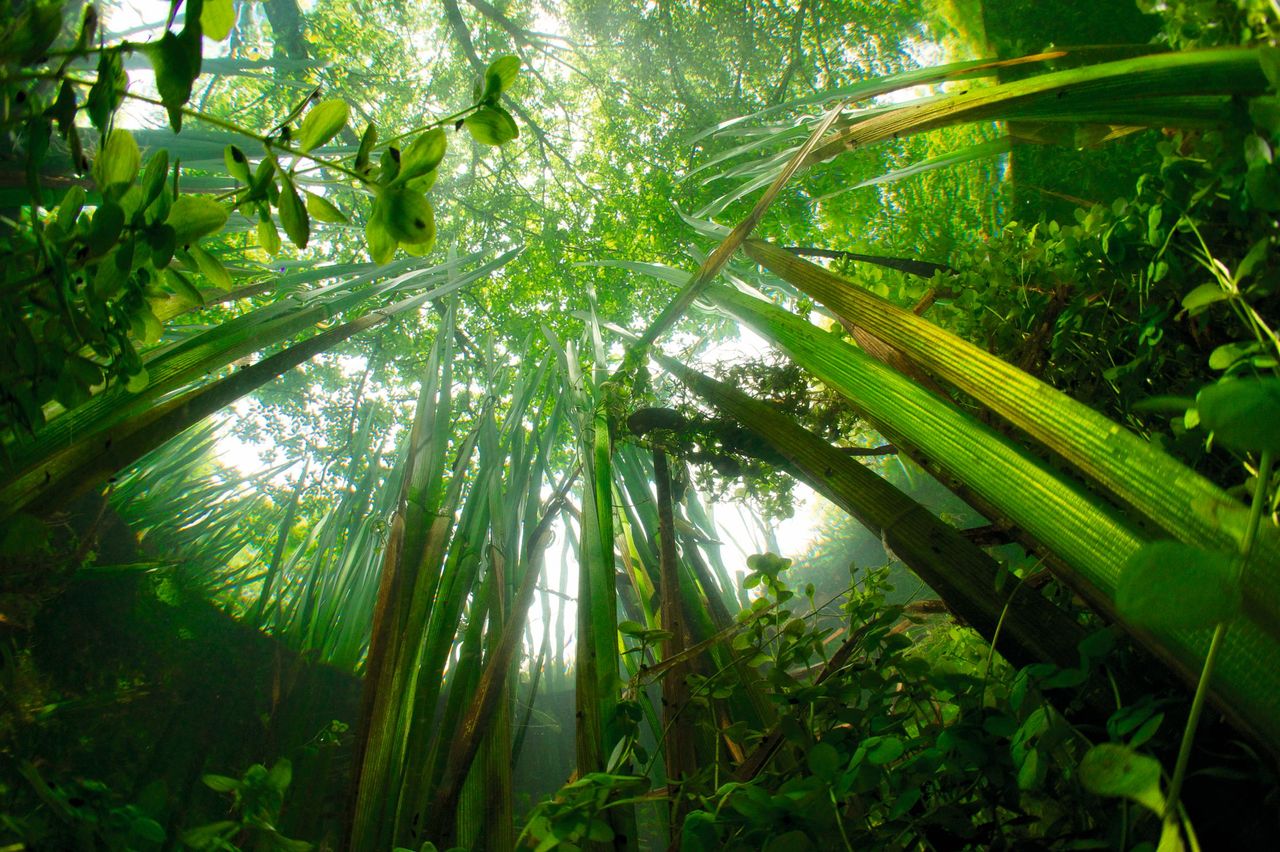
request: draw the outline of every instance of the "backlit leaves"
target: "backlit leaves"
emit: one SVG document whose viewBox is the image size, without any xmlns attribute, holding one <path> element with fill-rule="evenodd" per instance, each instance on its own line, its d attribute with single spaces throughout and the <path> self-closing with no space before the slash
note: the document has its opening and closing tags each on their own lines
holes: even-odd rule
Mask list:
<svg viewBox="0 0 1280 852">
<path fill-rule="evenodd" d="M 182 110 L 190 97 L 194 81 L 200 72 L 201 60 L 200 26 L 189 22 L 180 35 L 167 30 L 160 40 L 143 46 L 142 51 L 150 60 L 155 72 L 157 89 L 168 114 L 171 125 L 175 132 L 180 131 L 182 124 Z"/>
<path fill-rule="evenodd" d="M 302 151 L 307 152 L 328 142 L 345 127 L 348 119 L 349 109 L 345 101 L 338 99 L 330 99 L 317 104 L 307 113 L 298 132 L 298 146 Z"/>
<path fill-rule="evenodd" d="M 487 101 L 495 101 L 505 91 L 510 88 L 517 76 L 521 62 L 518 56 L 512 55 L 506 55 L 494 60 L 488 67 L 485 74 L 484 89 L 480 100 Z"/>
<path fill-rule="evenodd" d="M 310 222 L 304 205 L 292 180 L 285 176 L 280 192 L 279 201 L 279 213 L 282 226 L 293 244 L 301 249 L 306 247 L 310 234 Z"/>
<path fill-rule="evenodd" d="M 485 106 L 464 120 L 465 125 L 475 140 L 484 144 L 497 146 L 518 138 L 519 130 L 512 116 L 500 106 Z"/>
<path fill-rule="evenodd" d="M 444 156 L 446 149 L 446 140 L 443 130 L 437 128 L 420 135 L 401 154 L 398 174 L 394 182 L 398 184 L 407 182 L 437 168 Z"/>
<path fill-rule="evenodd" d="M 204 35 L 215 41 L 222 41 L 228 37 L 235 22 L 235 15 L 233 0 L 205 0 L 200 15 L 200 22 Z"/>
<path fill-rule="evenodd" d="M 222 205 L 210 198 L 201 196 L 183 195 L 174 201 L 166 221 L 173 229 L 176 242 L 180 245 L 190 244 L 202 237 L 220 230 L 227 221 L 228 212 Z"/>
<path fill-rule="evenodd" d="M 116 195 L 121 194 L 134 180 L 139 169 L 141 160 L 138 146 L 128 130 L 116 129 L 111 132 L 94 162 L 93 175 L 95 180 L 105 193 Z"/>
</svg>

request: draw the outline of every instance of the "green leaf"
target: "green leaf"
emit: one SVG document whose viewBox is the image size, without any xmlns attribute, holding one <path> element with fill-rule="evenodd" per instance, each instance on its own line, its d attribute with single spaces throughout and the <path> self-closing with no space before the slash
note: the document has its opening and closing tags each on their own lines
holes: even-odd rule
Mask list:
<svg viewBox="0 0 1280 852">
<path fill-rule="evenodd" d="M 148 373 L 144 367 L 137 372 L 127 376 L 125 387 L 128 392 L 136 394 L 140 393 L 148 387 L 150 382 Z"/>
<path fill-rule="evenodd" d="M 863 745 L 867 748 L 866 760 L 873 765 L 884 765 L 900 757 L 905 752 L 905 746 L 901 740 L 895 737 L 878 738 L 874 737 L 865 741 Z"/>
<path fill-rule="evenodd" d="M 93 176 L 99 187 L 106 193 L 110 190 L 115 198 L 136 179 L 141 160 L 139 148 L 132 135 L 128 130 L 117 128 L 111 132 L 95 159 L 93 167 Z"/>
<path fill-rule="evenodd" d="M 232 278 L 220 260 L 215 256 L 197 245 L 192 245 L 188 250 L 191 257 L 198 270 L 213 284 L 221 289 L 228 290 L 232 287 Z"/>
<path fill-rule="evenodd" d="M 430 203 L 424 194 L 401 188 L 387 189 L 380 195 L 378 202 L 384 210 L 386 227 L 389 232 L 398 242 L 412 244 L 423 244 L 434 240 L 435 232 L 434 214 Z"/>
<path fill-rule="evenodd" d="M 198 24 L 194 27 L 195 37 L 191 38 L 192 29 L 189 23 L 180 36 L 167 30 L 159 41 L 145 44 L 141 50 L 150 60 L 155 72 L 157 90 L 168 113 L 170 123 L 175 132 L 180 132 L 182 121 L 182 110 L 190 97 L 194 81 L 199 74 L 201 62 L 201 49 Z"/>
<path fill-rule="evenodd" d="M 1208 361 L 1209 368 L 1220 371 L 1226 370 L 1242 359 L 1262 351 L 1262 345 L 1256 342 L 1239 341 L 1218 346 L 1210 355 Z"/>
<path fill-rule="evenodd" d="M 175 199 L 165 221 L 174 229 L 176 243 L 183 246 L 191 244 L 202 237 L 220 230 L 225 224 L 228 218 L 228 212 L 223 205 L 206 196 L 182 195 Z"/>
<path fill-rule="evenodd" d="M 381 196 L 375 201 L 373 211 L 366 224 L 366 241 L 371 259 L 378 264 L 384 264 L 390 261 L 394 255 L 399 241 L 393 236 L 389 228 L 386 207 Z"/>
<path fill-rule="evenodd" d="M 277 255 L 281 248 L 281 241 L 275 224 L 268 214 L 262 212 L 257 225 L 257 234 L 260 245 L 271 256 Z"/>
<path fill-rule="evenodd" d="M 1216 383 L 1201 391 L 1197 401 L 1201 424 L 1214 432 L 1214 441 L 1240 452 L 1255 451 L 1280 451 L 1280 384 L 1280 378 L 1249 378 Z"/>
<path fill-rule="evenodd" d="M 127 78 L 124 72 L 119 50 L 104 50 L 99 57 L 96 81 L 91 87 L 85 103 L 91 122 L 101 133 L 105 133 L 115 112 L 122 102 L 127 84 Z"/>
<path fill-rule="evenodd" d="M 347 224 L 348 219 L 337 207 L 324 198 L 308 191 L 304 191 L 306 209 L 312 218 L 318 221 L 336 224 Z"/>
<path fill-rule="evenodd" d="M 228 37 L 234 25 L 236 18 L 233 4 L 233 0 L 205 0 L 200 15 L 200 24 L 204 35 L 215 41 L 223 41 Z"/>
<path fill-rule="evenodd" d="M 328 142 L 346 126 L 349 114 L 348 104 L 340 99 L 329 99 L 315 105 L 306 115 L 303 120 L 297 136 L 298 146 L 302 151 L 307 152 Z"/>
<path fill-rule="evenodd" d="M 149 159 L 141 181 L 142 195 L 140 204 L 144 207 L 151 204 L 163 191 L 169 167 L 168 152 L 165 148 L 158 148 Z"/>
<path fill-rule="evenodd" d="M 166 268 L 164 272 L 164 282 L 178 297 L 181 301 L 191 307 L 198 307 L 204 305 L 204 300 L 198 289 L 183 275 L 175 270 Z"/>
<path fill-rule="evenodd" d="M 276 791 L 282 793 L 288 788 L 292 779 L 292 763 L 286 758 L 279 758 L 272 766 L 268 773 L 267 782 L 270 787 Z"/>
<path fill-rule="evenodd" d="M 1125 563 L 1117 585 L 1116 607 L 1123 616 L 1144 627 L 1169 630 L 1206 628 L 1231 619 L 1240 611 L 1241 603 L 1235 557 L 1224 553 L 1209 551 L 1174 541 L 1159 541 L 1144 546 Z"/>
<path fill-rule="evenodd" d="M 251 184 L 249 162 L 243 151 L 236 146 L 229 144 L 224 151 L 224 159 L 228 173 L 240 183 Z"/>
<path fill-rule="evenodd" d="M 204 784 L 210 788 L 218 792 L 231 792 L 237 790 L 240 785 L 239 780 L 226 776 L 214 774 L 204 774 L 201 779 Z"/>
<path fill-rule="evenodd" d="M 125 217 L 122 208 L 114 202 L 107 201 L 97 208 L 93 216 L 86 244 L 91 256 L 101 256 L 111 249 L 116 243 L 123 229 Z"/>
<path fill-rule="evenodd" d="M 375 126 L 371 122 L 363 132 L 359 148 L 354 163 L 355 171 L 363 175 L 369 166 L 372 149 L 376 143 L 378 134 Z"/>
<path fill-rule="evenodd" d="M 1231 294 L 1224 290 L 1215 282 L 1198 286 L 1185 296 L 1182 301 L 1182 307 L 1193 316 L 1199 314 L 1211 304 L 1231 298 Z"/>
<path fill-rule="evenodd" d="M 293 182 L 288 176 L 284 176 L 279 201 L 279 213 L 280 219 L 286 233 L 294 244 L 301 249 L 306 247 L 310 234 L 310 221 L 303 203 Z"/>
<path fill-rule="evenodd" d="M 1099 796 L 1128 798 L 1148 808 L 1157 814 L 1163 814 L 1165 799 L 1160 787 L 1161 767 L 1155 759 L 1138 753 L 1122 745 L 1110 743 L 1093 746 L 1085 755 L 1078 767 L 1079 779 L 1087 791 Z"/>
<path fill-rule="evenodd" d="M 436 169 L 444 156 L 447 144 L 443 130 L 437 128 L 420 135 L 401 153 L 399 173 L 393 183 L 402 184 Z"/>
<path fill-rule="evenodd" d="M 133 334 L 146 345 L 158 342 L 163 332 L 163 326 L 152 310 L 149 302 L 144 301 L 134 312 L 130 318 L 130 327 Z"/>
<path fill-rule="evenodd" d="M 223 841 L 240 828 L 240 823 L 232 821 L 219 821 L 185 831 L 181 837 L 183 844 L 198 849 L 207 849 L 217 842 L 217 848 L 226 848 Z"/>
<path fill-rule="evenodd" d="M 48 50 L 60 32 L 62 24 L 62 12 L 64 4 L 61 0 L 45 0 L 26 5 L 24 10 L 13 18 L 0 36 L 0 55 L 17 58 L 22 65 L 34 64 L 44 59 Z"/>
<path fill-rule="evenodd" d="M 481 100 L 495 99 L 512 85 L 517 77 L 521 63 L 520 57 L 514 55 L 506 55 L 492 61 L 485 72 L 485 82 Z"/>
<path fill-rule="evenodd" d="M 64 230 L 69 231 L 74 225 L 83 207 L 87 197 L 85 190 L 80 185 L 72 185 L 62 198 L 57 208 L 56 221 Z"/>
<path fill-rule="evenodd" d="M 485 106 L 464 120 L 465 125 L 475 139 L 480 143 L 497 146 L 518 138 L 519 130 L 512 116 L 504 109 L 498 106 Z"/>
<path fill-rule="evenodd" d="M 840 769 L 840 755 L 835 747 L 827 743 L 819 743 L 809 750 L 806 758 L 809 769 L 814 775 L 828 782 L 834 779 Z"/>
</svg>

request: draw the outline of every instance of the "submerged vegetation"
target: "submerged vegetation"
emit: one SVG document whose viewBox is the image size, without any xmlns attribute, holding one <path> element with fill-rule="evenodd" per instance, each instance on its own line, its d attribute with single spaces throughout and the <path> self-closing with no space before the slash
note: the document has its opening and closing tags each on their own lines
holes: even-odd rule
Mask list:
<svg viewBox="0 0 1280 852">
<path fill-rule="evenodd" d="M 0 695 L 0 850 L 861 849 L 1245 849 L 1270 847 L 1280 829 L 1280 546 L 1279 417 L 1280 7 L 1269 0 L 1038 2 L 755 2 L 176 0 L 170 4 L 18 0 L 0 14 Z M 818 512 L 807 546 L 792 534 L 795 512 Z"/>
</svg>

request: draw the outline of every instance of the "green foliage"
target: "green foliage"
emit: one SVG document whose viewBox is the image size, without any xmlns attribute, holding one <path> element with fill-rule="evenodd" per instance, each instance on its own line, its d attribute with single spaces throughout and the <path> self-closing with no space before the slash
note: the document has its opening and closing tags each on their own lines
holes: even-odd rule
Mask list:
<svg viewBox="0 0 1280 852">
<path fill-rule="evenodd" d="M 218 793 L 232 796 L 230 812 L 234 819 L 222 820 L 187 830 L 180 837 L 185 847 L 200 850 L 271 850 L 275 852 L 309 852 L 313 844 L 284 836 L 275 827 L 288 788 L 292 781 L 292 763 L 281 757 L 269 769 L 261 764 L 253 764 L 238 778 L 208 773 L 201 778 L 205 786 Z"/>
</svg>

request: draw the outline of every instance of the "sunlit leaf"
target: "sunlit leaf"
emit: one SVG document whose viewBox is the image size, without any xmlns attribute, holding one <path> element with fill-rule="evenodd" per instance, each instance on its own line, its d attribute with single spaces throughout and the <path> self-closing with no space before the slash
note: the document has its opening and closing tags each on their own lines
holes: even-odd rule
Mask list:
<svg viewBox="0 0 1280 852">
<path fill-rule="evenodd" d="M 520 57 L 513 55 L 505 55 L 491 62 L 486 71 L 484 89 L 481 99 L 486 100 L 492 99 L 509 89 L 517 77 L 521 63 Z"/>
<path fill-rule="evenodd" d="M 232 285 L 232 278 L 219 259 L 215 256 L 197 245 L 191 245 L 188 251 L 200 272 L 214 285 L 228 291 Z"/>
<path fill-rule="evenodd" d="M 250 184 L 251 178 L 248 159 L 242 150 L 233 144 L 228 144 L 224 151 L 224 160 L 229 174 L 238 181 L 245 184 Z"/>
<path fill-rule="evenodd" d="M 443 130 L 436 128 L 418 136 L 408 147 L 401 152 L 399 173 L 394 183 L 405 183 L 435 169 L 443 158 L 446 151 L 446 138 Z"/>
<path fill-rule="evenodd" d="M 178 245 L 187 245 L 206 235 L 216 232 L 224 226 L 228 218 L 228 211 L 223 205 L 208 197 L 193 195 L 182 195 L 174 201 L 165 222 L 174 228 L 175 239 Z"/>
<path fill-rule="evenodd" d="M 201 27 L 204 35 L 215 41 L 222 41 L 228 37 L 236 21 L 233 0 L 204 0 L 200 18 Z"/>
<path fill-rule="evenodd" d="M 259 243 L 268 254 L 273 256 L 281 250 L 281 242 L 278 231 L 274 222 L 269 215 L 264 213 L 260 216 L 256 231 Z"/>
<path fill-rule="evenodd" d="M 297 135 L 297 142 L 300 149 L 306 152 L 323 145 L 329 141 L 346 126 L 350 109 L 346 102 L 340 99 L 330 99 L 318 103 L 308 111 L 302 122 Z"/>
<path fill-rule="evenodd" d="M 305 207 L 292 180 L 285 176 L 282 183 L 278 207 L 280 219 L 286 233 L 295 246 L 301 249 L 306 247 L 310 234 L 310 221 Z"/>
<path fill-rule="evenodd" d="M 464 123 L 473 137 L 480 143 L 497 146 L 519 137 L 519 130 L 513 118 L 503 108 L 496 106 L 486 106 L 465 119 Z"/>
<path fill-rule="evenodd" d="M 312 218 L 318 221 L 335 224 L 347 224 L 348 219 L 336 206 L 323 197 L 305 190 L 305 208 Z"/>
<path fill-rule="evenodd" d="M 139 169 L 141 160 L 139 148 L 131 133 L 124 129 L 118 128 L 113 130 L 100 150 L 93 164 L 93 175 L 95 180 L 104 191 L 113 190 L 120 192 L 135 180 Z"/>
</svg>

